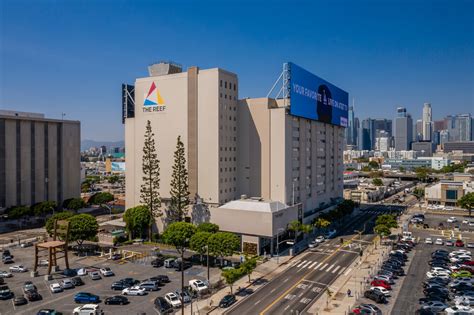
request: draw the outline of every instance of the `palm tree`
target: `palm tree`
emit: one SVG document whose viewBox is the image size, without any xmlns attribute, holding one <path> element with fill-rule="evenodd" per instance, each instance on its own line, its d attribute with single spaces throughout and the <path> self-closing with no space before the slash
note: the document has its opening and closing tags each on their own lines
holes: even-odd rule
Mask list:
<svg viewBox="0 0 474 315">
<path fill-rule="evenodd" d="M 319 217 L 315 220 L 314 225 L 318 230 L 327 228 L 331 223 L 331 222 L 323 218 Z"/>
<path fill-rule="evenodd" d="M 288 230 L 293 231 L 294 233 L 294 243 L 296 244 L 297 237 L 301 228 L 301 222 L 297 220 L 294 220 L 289 223 Z"/>
</svg>

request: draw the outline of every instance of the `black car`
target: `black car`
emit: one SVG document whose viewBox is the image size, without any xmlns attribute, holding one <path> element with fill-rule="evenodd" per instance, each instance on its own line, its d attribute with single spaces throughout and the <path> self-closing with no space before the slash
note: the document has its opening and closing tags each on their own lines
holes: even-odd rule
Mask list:
<svg viewBox="0 0 474 315">
<path fill-rule="evenodd" d="M 162 283 L 169 283 L 170 281 L 169 277 L 166 275 L 158 275 L 158 276 L 150 278 L 150 280 L 154 280 L 156 279 Z"/>
<path fill-rule="evenodd" d="M 0 278 L 0 285 L 6 284 L 5 283 L 5 282 L 4 278 Z"/>
<path fill-rule="evenodd" d="M 121 281 L 129 285 L 129 286 L 133 286 L 140 283 L 140 281 L 136 279 L 130 278 L 125 278 L 118 281 Z"/>
<path fill-rule="evenodd" d="M 384 294 L 378 291 L 368 290 L 364 292 L 364 297 L 374 301 L 377 303 L 386 303 L 387 301 L 387 300 Z"/>
<path fill-rule="evenodd" d="M 427 288 L 422 291 L 426 294 L 435 293 L 440 293 L 442 295 L 447 295 L 449 294 L 449 290 L 447 288 L 439 287 L 430 287 L 432 288 Z"/>
<path fill-rule="evenodd" d="M 178 262 L 175 264 L 175 269 L 176 271 L 180 271 L 185 270 L 192 267 L 192 263 L 187 261 L 182 262 L 184 263 Z M 184 269 L 181 269 L 182 268 Z"/>
<path fill-rule="evenodd" d="M 42 300 L 42 296 L 37 292 L 39 291 L 33 290 L 29 290 L 25 292 L 25 294 L 26 298 L 30 301 L 35 301 Z"/>
<path fill-rule="evenodd" d="M 11 255 L 11 252 L 7 249 L 3 251 L 2 254 L 2 260 L 3 258 L 9 256 L 7 257 L 12 257 L 13 259 L 13 255 Z"/>
<path fill-rule="evenodd" d="M 118 260 L 122 258 L 122 255 L 118 253 L 116 253 L 112 255 L 110 259 L 113 260 Z"/>
<path fill-rule="evenodd" d="M 440 297 L 438 297 L 434 296 L 430 298 L 428 297 L 421 298 L 417 301 L 419 301 L 419 304 L 424 304 L 432 301 L 436 301 L 443 302 L 443 304 L 446 300 Z"/>
<path fill-rule="evenodd" d="M 160 267 L 164 266 L 164 260 L 160 258 L 155 258 L 157 259 L 154 259 L 151 263 L 152 266 L 157 268 Z"/>
<path fill-rule="evenodd" d="M 219 303 L 219 307 L 223 308 L 227 308 L 228 307 L 234 303 L 236 302 L 236 300 L 235 295 L 231 294 L 223 297 Z"/>
<path fill-rule="evenodd" d="M 15 295 L 11 291 L 8 286 L 4 285 L 2 286 L 0 286 L 0 300 L 4 300 L 12 298 Z"/>
<path fill-rule="evenodd" d="M 163 297 L 157 297 L 154 302 L 155 309 L 157 310 L 160 315 L 173 313 L 173 309 L 172 305 L 167 302 Z"/>
<path fill-rule="evenodd" d="M 394 266 L 384 265 L 381 267 L 383 271 L 384 270 L 389 271 L 397 275 L 398 276 L 403 276 L 404 274 L 404 273 L 403 269 L 399 268 L 395 268 Z"/>
<path fill-rule="evenodd" d="M 79 286 L 84 285 L 84 283 L 80 277 L 74 277 L 70 279 L 72 280 L 71 281 L 74 285 L 75 286 Z"/>
<path fill-rule="evenodd" d="M 73 269 L 66 269 L 63 271 L 63 275 L 65 275 L 67 277 L 72 277 L 77 276 L 77 271 Z"/>
<path fill-rule="evenodd" d="M 106 298 L 104 302 L 107 305 L 124 305 L 129 303 L 128 299 L 127 298 L 123 296 L 117 295 L 118 296 L 114 296 Z"/>
<path fill-rule="evenodd" d="M 436 291 L 432 291 L 425 293 L 425 297 L 428 298 L 432 298 L 443 299 L 449 301 L 451 300 L 449 294 L 447 293 L 443 293 Z"/>
<path fill-rule="evenodd" d="M 18 296 L 13 299 L 13 302 L 15 306 L 24 305 L 28 303 L 27 299 L 26 298 L 22 296 Z"/>
<path fill-rule="evenodd" d="M 428 309 L 420 308 L 422 309 L 418 309 L 415 313 L 417 315 L 435 315 L 437 314 L 432 311 Z"/>
<path fill-rule="evenodd" d="M 120 280 L 112 283 L 111 288 L 113 290 L 122 290 L 129 287 L 134 286 L 124 281 Z"/>
</svg>

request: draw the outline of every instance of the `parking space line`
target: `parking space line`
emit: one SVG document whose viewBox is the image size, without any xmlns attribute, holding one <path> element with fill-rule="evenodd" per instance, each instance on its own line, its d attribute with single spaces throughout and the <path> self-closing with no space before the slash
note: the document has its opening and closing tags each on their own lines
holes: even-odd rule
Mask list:
<svg viewBox="0 0 474 315">
<path fill-rule="evenodd" d="M 296 267 L 299 268 L 300 267 L 308 261 L 306 260 L 304 260 L 304 261 L 297 265 Z"/>
<path fill-rule="evenodd" d="M 326 271 L 326 272 L 330 272 L 332 269 L 332 267 L 333 269 L 335 265 L 334 264 L 330 266 Z"/>
<path fill-rule="evenodd" d="M 341 266 L 337 266 L 332 272 L 333 274 L 337 272 L 337 271 L 340 267 Z"/>
<path fill-rule="evenodd" d="M 314 270 L 316 270 L 324 263 L 323 262 L 319 263 L 315 268 L 314 266 Z"/>
<path fill-rule="evenodd" d="M 330 264 L 326 263 L 321 267 L 320 271 L 322 271 Z"/>
</svg>

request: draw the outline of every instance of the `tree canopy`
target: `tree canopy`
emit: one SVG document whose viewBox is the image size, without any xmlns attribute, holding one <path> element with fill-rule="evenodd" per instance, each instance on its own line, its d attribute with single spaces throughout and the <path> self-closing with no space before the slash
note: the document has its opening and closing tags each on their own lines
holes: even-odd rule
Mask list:
<svg viewBox="0 0 474 315">
<path fill-rule="evenodd" d="M 394 228 L 398 227 L 398 225 L 395 216 L 389 214 L 385 214 L 383 215 L 379 215 L 376 220 L 376 225 L 384 225 L 388 227 L 386 228 Z"/>
<path fill-rule="evenodd" d="M 109 202 L 113 201 L 114 200 L 114 196 L 111 193 L 107 192 L 100 192 L 93 195 L 89 198 L 89 204 L 99 205 L 102 206 Z"/>
<path fill-rule="evenodd" d="M 99 226 L 95 217 L 89 214 L 78 214 L 69 218 L 70 226 L 69 241 L 76 241 L 80 246 L 85 240 L 94 241 L 97 235 Z"/>
<path fill-rule="evenodd" d="M 206 222 L 199 224 L 197 227 L 198 231 L 202 231 L 206 232 L 215 233 L 219 231 L 219 226 L 216 224 L 208 222 Z"/>
<path fill-rule="evenodd" d="M 229 285 L 231 292 L 232 295 L 233 291 L 233 284 L 243 276 L 243 273 L 241 269 L 240 268 L 238 269 L 229 269 L 222 272 L 222 275 L 225 280 L 225 282 Z"/>
<path fill-rule="evenodd" d="M 210 252 L 217 256 L 221 257 L 230 256 L 239 249 L 240 245 L 240 240 L 238 236 L 232 233 L 226 232 L 219 232 L 212 234 L 209 238 L 209 248 Z"/>
<path fill-rule="evenodd" d="M 251 275 L 252 273 L 255 269 L 257 265 L 257 260 L 255 257 L 249 258 L 247 257 L 243 263 L 240 266 L 241 271 L 248 276 L 248 282 L 252 281 L 251 280 Z"/>
<path fill-rule="evenodd" d="M 166 229 L 162 236 L 162 237 L 166 243 L 172 245 L 176 248 L 179 253 L 183 252 L 185 248 L 189 246 L 189 243 L 192 237 L 196 232 L 196 228 L 193 224 L 186 222 L 174 222 L 169 225 Z"/>
<path fill-rule="evenodd" d="M 375 178 L 372 180 L 372 184 L 376 186 L 383 186 L 383 181 L 379 178 Z"/>
<path fill-rule="evenodd" d="M 468 210 L 469 214 L 469 216 L 471 216 L 472 210 L 474 207 L 474 193 L 470 192 L 472 193 L 468 193 L 462 197 L 458 200 L 458 205 L 462 208 Z"/>
<path fill-rule="evenodd" d="M 126 210 L 124 214 L 123 219 L 126 224 L 126 228 L 128 232 L 130 239 L 137 236 L 142 237 L 144 231 L 148 226 L 151 219 L 151 214 L 147 206 L 143 205 L 133 207 Z"/>
<path fill-rule="evenodd" d="M 32 212 L 37 216 L 43 216 L 49 213 L 52 213 L 54 209 L 55 210 L 57 206 L 56 202 L 52 201 L 43 201 L 32 206 Z"/>
<path fill-rule="evenodd" d="M 19 219 L 26 216 L 31 216 L 33 213 L 31 208 L 26 206 L 14 206 L 16 207 L 9 208 L 7 211 L 7 212 L 9 219 Z"/>
<path fill-rule="evenodd" d="M 82 198 L 71 198 L 69 199 L 64 201 L 63 203 L 63 207 L 67 209 L 73 210 L 77 212 L 78 210 L 86 207 L 86 204 Z"/>
<path fill-rule="evenodd" d="M 179 135 L 177 141 L 176 150 L 174 153 L 174 163 L 172 167 L 172 176 L 170 186 L 171 186 L 170 195 L 170 203 L 167 218 L 172 222 L 184 221 L 187 215 L 188 207 L 190 201 L 189 197 L 188 176 L 188 172 L 186 166 L 186 159 L 184 145 Z"/>
<path fill-rule="evenodd" d="M 331 222 L 323 218 L 319 217 L 315 220 L 314 225 L 315 227 L 319 229 L 323 229 L 328 227 L 331 223 Z"/>
<path fill-rule="evenodd" d="M 374 232 L 377 234 L 381 236 L 387 236 L 391 234 L 390 228 L 387 226 L 383 224 L 377 224 L 374 228 Z"/>
<path fill-rule="evenodd" d="M 207 252 L 206 247 L 208 245 L 209 239 L 212 235 L 212 233 L 204 231 L 199 231 L 199 228 L 196 233 L 191 237 L 190 242 L 190 248 L 194 251 L 202 255 L 206 253 Z"/>
<path fill-rule="evenodd" d="M 73 212 L 69 211 L 62 211 L 64 212 L 60 212 L 56 213 L 53 215 L 46 221 L 45 228 L 48 234 L 51 236 L 53 235 L 54 225 L 54 221 L 57 220 L 63 220 L 68 219 L 75 215 Z"/>
</svg>

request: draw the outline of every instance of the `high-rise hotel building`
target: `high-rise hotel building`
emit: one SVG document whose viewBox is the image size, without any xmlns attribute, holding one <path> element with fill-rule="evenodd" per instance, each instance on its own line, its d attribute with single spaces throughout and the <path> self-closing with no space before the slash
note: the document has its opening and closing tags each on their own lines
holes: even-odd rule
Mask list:
<svg viewBox="0 0 474 315">
<path fill-rule="evenodd" d="M 142 183 L 142 161 L 145 127 L 149 119 L 155 136 L 158 156 L 160 163 L 160 194 L 165 206 L 169 196 L 174 152 L 176 148 L 177 137 L 180 136 L 185 146 L 189 175 L 189 187 L 192 199 L 201 201 L 210 206 L 216 208 L 233 200 L 240 199 L 242 195 L 280 202 L 288 206 L 298 205 L 300 219 L 309 221 L 317 210 L 341 198 L 343 194 L 343 164 L 344 128 L 337 126 L 290 115 L 288 108 L 283 101 L 269 98 L 239 99 L 239 82 L 236 74 L 219 68 L 205 69 L 191 67 L 184 71 L 177 65 L 162 63 L 149 66 L 150 76 L 136 79 L 134 87 L 125 85 L 124 97 L 131 99 L 123 108 L 125 128 L 126 164 L 126 208 L 140 204 L 140 187 Z"/>
</svg>

